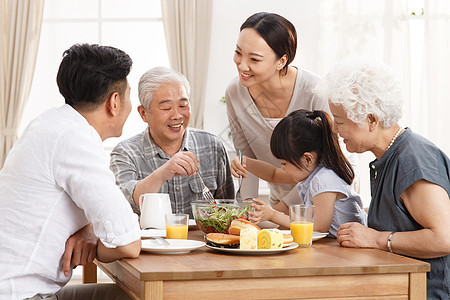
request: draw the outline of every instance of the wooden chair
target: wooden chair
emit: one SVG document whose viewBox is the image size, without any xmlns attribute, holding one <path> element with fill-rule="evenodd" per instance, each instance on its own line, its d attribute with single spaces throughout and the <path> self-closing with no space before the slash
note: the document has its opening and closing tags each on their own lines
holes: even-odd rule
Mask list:
<svg viewBox="0 0 450 300">
<path fill-rule="evenodd" d="M 88 283 L 97 283 L 97 267 L 95 263 L 93 262 L 91 262 L 83 266 L 82 282 L 83 284 Z"/>
</svg>

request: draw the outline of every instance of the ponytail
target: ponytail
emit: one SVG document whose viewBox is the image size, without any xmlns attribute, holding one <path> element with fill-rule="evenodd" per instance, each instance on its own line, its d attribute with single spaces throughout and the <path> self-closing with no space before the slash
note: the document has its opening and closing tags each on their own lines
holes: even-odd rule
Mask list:
<svg viewBox="0 0 450 300">
<path fill-rule="evenodd" d="M 271 138 L 270 145 L 272 153 L 276 158 L 285 160 L 298 167 L 305 168 L 300 160 L 305 152 L 316 152 L 318 155 L 318 161 L 322 162 L 325 167 L 332 170 L 342 179 L 349 184 L 353 183 L 354 175 L 352 167 L 342 152 L 339 143 L 337 134 L 332 129 L 332 122 L 330 117 L 326 112 L 320 111 L 310 111 L 299 109 L 291 113 L 280 121 L 274 129 Z"/>
<path fill-rule="evenodd" d="M 339 144 L 338 136 L 332 129 L 332 122 L 330 116 L 326 112 L 315 110 L 313 113 L 317 120 L 322 123 L 322 147 L 321 160 L 324 165 L 328 168 L 332 170 L 341 178 L 350 185 L 353 181 L 354 177 L 354 172 L 351 165 L 347 159 L 344 155 Z"/>
</svg>

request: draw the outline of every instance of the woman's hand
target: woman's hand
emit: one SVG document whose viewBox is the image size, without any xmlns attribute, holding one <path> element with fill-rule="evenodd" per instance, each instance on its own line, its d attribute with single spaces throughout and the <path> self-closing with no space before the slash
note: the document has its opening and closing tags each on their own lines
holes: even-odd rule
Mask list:
<svg viewBox="0 0 450 300">
<path fill-rule="evenodd" d="M 262 200 L 260 199 L 254 198 L 252 199 L 255 203 L 252 204 L 252 207 L 256 210 L 254 211 L 250 211 L 249 214 L 249 219 L 256 224 L 263 221 L 271 220 L 275 213 L 275 211 L 269 204 Z"/>
<path fill-rule="evenodd" d="M 342 224 L 339 228 L 337 232 L 337 241 L 340 245 L 344 247 L 363 248 L 377 248 L 385 250 L 386 248 L 387 239 L 390 233 L 391 232 L 380 232 L 373 229 L 367 227 L 361 224 L 356 222 L 348 223 Z M 382 246 L 378 246 L 380 245 L 380 241 L 385 241 L 385 243 L 381 242 Z"/>
<path fill-rule="evenodd" d="M 242 164 L 240 163 L 239 158 L 240 157 L 235 157 L 232 161 L 230 166 L 232 175 L 235 177 L 239 178 L 241 175 L 243 178 L 247 178 L 247 173 L 246 166 L 247 158 L 246 156 L 242 156 Z"/>
</svg>

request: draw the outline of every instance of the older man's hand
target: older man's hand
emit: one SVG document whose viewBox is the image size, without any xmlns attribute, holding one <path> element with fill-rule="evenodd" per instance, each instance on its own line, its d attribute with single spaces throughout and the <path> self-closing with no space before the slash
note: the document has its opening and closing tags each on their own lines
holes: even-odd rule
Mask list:
<svg viewBox="0 0 450 300">
<path fill-rule="evenodd" d="M 66 277 L 70 276 L 71 266 L 75 267 L 79 265 L 84 265 L 94 260 L 96 256 L 97 247 L 98 239 L 95 235 L 93 231 L 93 227 L 91 223 L 90 223 L 84 227 L 71 236 L 66 242 L 64 255 L 63 256 L 63 272 Z"/>
<path fill-rule="evenodd" d="M 195 175 L 199 167 L 199 161 L 195 154 L 191 152 L 185 151 L 183 152 L 179 152 L 172 156 L 170 160 L 164 164 L 161 168 L 164 172 L 165 180 L 168 180 L 176 176 L 188 176 Z"/>
</svg>

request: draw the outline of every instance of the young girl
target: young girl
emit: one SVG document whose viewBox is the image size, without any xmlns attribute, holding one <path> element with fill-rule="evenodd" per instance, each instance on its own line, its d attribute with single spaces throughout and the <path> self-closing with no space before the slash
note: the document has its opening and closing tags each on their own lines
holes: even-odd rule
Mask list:
<svg viewBox="0 0 450 300">
<path fill-rule="evenodd" d="M 266 162 L 249 158 L 244 156 L 242 166 L 236 157 L 231 164 L 232 174 L 237 177 L 242 176 L 247 178 L 247 170 L 265 181 L 276 183 L 296 183 L 297 194 L 301 198 L 292 199 L 292 192 L 272 208 L 264 200 L 254 199 L 255 212 L 251 212 L 250 220 L 257 223 L 268 220 L 278 224 L 289 229 L 289 205 L 302 203 L 309 205 L 315 205 L 314 231 L 327 232 L 334 238 L 340 225 L 349 222 L 357 222 L 366 225 L 367 217 L 361 199 L 351 186 L 354 176 L 351 166 L 341 151 L 336 133 L 332 131 L 331 119 L 326 112 L 315 110 L 316 111 L 296 110 L 281 120 L 274 129 L 271 137 L 270 146 L 272 154 L 281 161 L 281 168 L 277 168 Z"/>
</svg>

